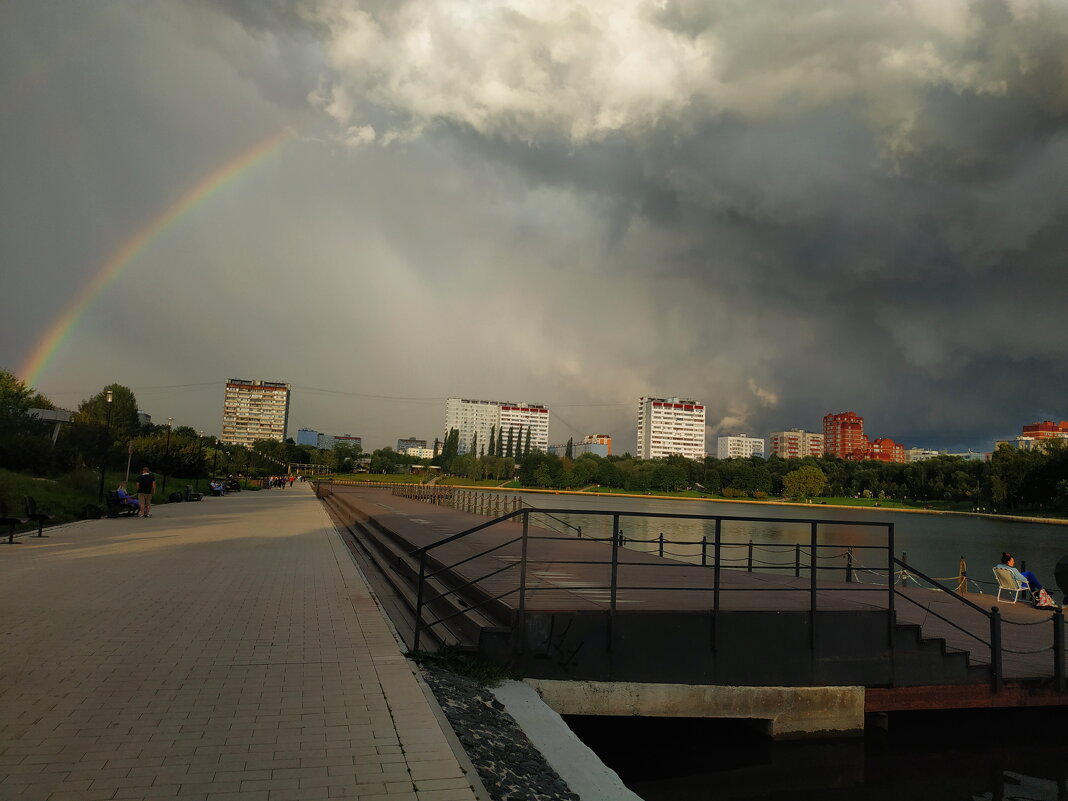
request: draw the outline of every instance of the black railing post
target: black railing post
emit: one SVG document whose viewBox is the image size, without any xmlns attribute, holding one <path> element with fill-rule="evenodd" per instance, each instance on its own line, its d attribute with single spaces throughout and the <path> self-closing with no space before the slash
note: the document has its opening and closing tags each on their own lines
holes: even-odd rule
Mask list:
<svg viewBox="0 0 1068 801">
<path fill-rule="evenodd" d="M 852 548 L 847 548 L 846 555 L 846 583 L 852 583 L 853 579 L 854 556 Z"/>
<path fill-rule="evenodd" d="M 525 596 L 527 575 L 528 549 L 529 512 L 524 512 L 523 520 L 519 589 L 518 625 L 519 632 L 518 653 L 522 654 L 525 650 L 525 637 L 526 633 L 525 618 Z"/>
<path fill-rule="evenodd" d="M 659 557 L 663 558 L 665 551 L 665 541 L 663 532 L 660 532 L 658 540 L 658 553 Z"/>
<path fill-rule="evenodd" d="M 721 578 L 722 530 L 722 521 L 719 517 L 715 519 L 714 540 L 713 546 L 714 550 L 713 581 L 714 581 L 713 592 L 712 621 L 711 632 L 711 648 L 714 652 L 717 647 L 717 615 L 720 608 Z"/>
<path fill-rule="evenodd" d="M 902 568 L 900 580 L 900 586 L 904 587 L 907 586 L 907 570 L 904 568 Z M 907 563 L 907 552 L 903 552 L 902 561 Z"/>
<path fill-rule="evenodd" d="M 611 652 L 613 643 L 614 625 L 617 603 L 618 575 L 618 558 L 623 539 L 623 533 L 619 526 L 619 514 L 615 513 L 613 517 L 613 527 L 610 585 L 610 606 L 608 624 L 607 649 Z"/>
<path fill-rule="evenodd" d="M 1063 693 L 1066 688 L 1065 663 L 1065 647 L 1064 614 L 1060 608 L 1053 612 L 1052 620 L 1054 628 L 1053 637 L 1054 675 L 1058 691 Z"/>
<path fill-rule="evenodd" d="M 815 652 L 816 644 L 817 577 L 817 539 L 818 523 L 812 522 L 810 526 L 810 546 L 811 550 L 810 565 L 810 622 L 810 648 Z"/>
<path fill-rule="evenodd" d="M 747 572 L 752 573 L 753 571 L 753 543 L 752 539 L 749 539 L 747 547 Z"/>
<path fill-rule="evenodd" d="M 418 652 L 422 625 L 421 621 L 423 601 L 426 553 L 424 552 L 420 554 L 420 560 L 419 577 L 417 587 L 417 596 L 415 612 L 413 644 L 412 652 Z"/>
<path fill-rule="evenodd" d="M 795 568 L 794 577 L 800 577 L 801 559 L 801 547 L 800 543 L 795 543 Z"/>
<path fill-rule="evenodd" d="M 703 534 L 701 541 L 701 566 L 706 568 L 707 564 L 707 544 L 707 536 Z"/>
<path fill-rule="evenodd" d="M 1003 676 L 1002 669 L 1002 638 L 1001 619 L 999 607 L 995 606 L 991 608 L 990 624 L 991 676 L 993 691 L 998 692 L 1001 688 Z"/>
<path fill-rule="evenodd" d="M 895 648 L 896 614 L 895 604 L 896 600 L 896 593 L 894 577 L 895 561 L 895 538 L 894 523 L 888 523 L 887 530 L 888 614 L 888 647 L 890 655 L 890 686 L 895 686 Z"/>
</svg>

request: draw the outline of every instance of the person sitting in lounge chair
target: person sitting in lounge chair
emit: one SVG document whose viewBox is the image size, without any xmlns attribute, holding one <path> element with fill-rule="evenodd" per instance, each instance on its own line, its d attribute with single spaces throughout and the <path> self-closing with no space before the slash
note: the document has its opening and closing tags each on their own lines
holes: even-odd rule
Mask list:
<svg viewBox="0 0 1068 801">
<path fill-rule="evenodd" d="M 1001 558 L 1001 562 L 996 567 L 1009 569 L 1010 571 L 1018 581 L 1027 581 L 1033 594 L 1044 587 L 1032 571 L 1026 571 L 1022 573 L 1016 568 L 1014 556 L 1010 553 L 1004 552 Z"/>
</svg>

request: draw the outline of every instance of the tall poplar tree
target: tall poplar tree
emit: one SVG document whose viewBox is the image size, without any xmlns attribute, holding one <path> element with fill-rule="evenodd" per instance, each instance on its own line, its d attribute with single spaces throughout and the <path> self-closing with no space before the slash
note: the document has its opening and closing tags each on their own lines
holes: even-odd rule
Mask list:
<svg viewBox="0 0 1068 801">
<path fill-rule="evenodd" d="M 573 460 L 573 437 L 569 437 L 566 447 L 565 456 L 568 460 Z"/>
<path fill-rule="evenodd" d="M 507 458 L 511 458 L 513 455 L 513 445 L 514 427 L 509 427 L 508 438 L 505 455 Z"/>
<path fill-rule="evenodd" d="M 487 451 L 490 455 L 495 455 L 496 446 L 495 437 L 495 426 L 491 426 L 490 436 Z"/>
<path fill-rule="evenodd" d="M 526 433 L 525 443 L 524 450 L 524 456 L 529 455 L 531 448 L 531 430 L 528 426 Z"/>
</svg>

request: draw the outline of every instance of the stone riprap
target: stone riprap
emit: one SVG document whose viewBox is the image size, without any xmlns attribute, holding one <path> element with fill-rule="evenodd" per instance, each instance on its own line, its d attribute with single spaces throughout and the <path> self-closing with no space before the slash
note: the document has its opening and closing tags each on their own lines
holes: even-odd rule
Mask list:
<svg viewBox="0 0 1068 801">
<path fill-rule="evenodd" d="M 423 677 L 434 693 L 445 715 L 494 801 L 580 801 L 532 744 L 519 726 L 490 691 L 474 680 L 436 669 L 423 668 Z"/>
</svg>

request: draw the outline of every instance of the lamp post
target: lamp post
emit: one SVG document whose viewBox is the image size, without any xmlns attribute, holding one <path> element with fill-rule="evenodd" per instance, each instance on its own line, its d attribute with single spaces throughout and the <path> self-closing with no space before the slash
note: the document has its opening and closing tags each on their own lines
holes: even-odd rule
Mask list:
<svg viewBox="0 0 1068 801">
<path fill-rule="evenodd" d="M 106 460 L 107 451 L 110 434 L 110 425 L 112 409 L 113 395 L 113 391 L 109 390 L 106 393 L 107 414 L 106 419 L 106 424 L 101 455 L 100 479 L 99 484 L 98 503 L 103 503 Z"/>
<path fill-rule="evenodd" d="M 212 472 L 212 478 L 213 480 L 217 478 L 217 463 L 219 448 L 219 444 L 217 440 L 214 445 L 213 467 Z"/>
<path fill-rule="evenodd" d="M 162 487 L 162 494 L 165 499 L 166 497 L 167 475 L 166 468 L 169 467 L 169 449 L 172 429 L 173 417 L 168 417 L 166 446 L 165 449 L 165 460 Z"/>
<path fill-rule="evenodd" d="M 199 475 L 201 467 L 203 444 L 203 440 L 204 432 L 200 430 L 198 438 L 198 456 L 194 490 L 199 490 Z"/>
</svg>

